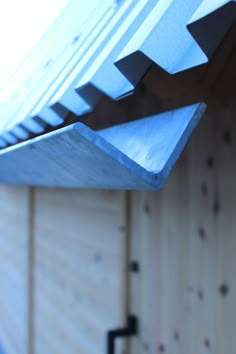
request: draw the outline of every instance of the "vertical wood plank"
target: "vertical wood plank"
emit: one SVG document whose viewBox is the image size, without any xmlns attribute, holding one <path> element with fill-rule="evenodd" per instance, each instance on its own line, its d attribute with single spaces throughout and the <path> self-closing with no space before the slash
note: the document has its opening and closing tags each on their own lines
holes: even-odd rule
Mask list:
<svg viewBox="0 0 236 354">
<path fill-rule="evenodd" d="M 124 325 L 126 321 L 126 292 L 125 288 L 126 266 L 125 252 L 126 242 L 125 193 L 117 191 L 98 191 L 60 190 L 37 189 L 35 197 L 35 260 L 34 326 L 35 336 L 34 353 L 65 353 L 103 354 L 105 350 L 107 331 Z M 124 345 L 120 345 L 116 353 L 121 353 Z"/>
<path fill-rule="evenodd" d="M 34 304 L 34 285 L 35 281 L 34 277 L 35 259 L 35 188 L 31 187 L 29 189 L 29 225 L 28 248 L 28 305 L 28 354 L 34 354 L 34 343 L 35 339 L 34 326 L 34 317 L 35 313 Z"/>
<path fill-rule="evenodd" d="M 29 317 L 28 308 L 28 260 L 29 222 L 29 190 L 24 187 L 12 187 L 0 186 L 0 345 L 7 354 L 23 354 L 28 353 L 28 321 Z"/>
<path fill-rule="evenodd" d="M 234 331 L 236 324 L 236 305 L 235 301 L 236 283 L 233 270 L 236 266 L 235 253 L 236 246 L 235 231 L 236 187 L 235 188 L 236 172 L 234 161 L 236 151 L 235 134 L 236 125 L 235 120 L 236 104 L 223 111 L 205 116 L 194 134 L 183 155 L 174 170 L 167 184 L 161 192 L 135 192 L 132 196 L 132 245 L 131 258 L 139 263 L 139 272 L 131 272 L 131 300 L 133 311 L 140 316 L 140 335 L 131 342 L 131 354 L 151 353 L 192 354 L 220 353 L 231 354 L 236 346 Z"/>
</svg>

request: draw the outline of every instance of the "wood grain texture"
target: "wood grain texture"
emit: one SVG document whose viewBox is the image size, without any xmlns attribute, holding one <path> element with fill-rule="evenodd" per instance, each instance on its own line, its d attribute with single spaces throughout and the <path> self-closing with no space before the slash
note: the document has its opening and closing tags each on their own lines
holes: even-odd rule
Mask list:
<svg viewBox="0 0 236 354">
<path fill-rule="evenodd" d="M 132 340 L 132 354 L 155 353 L 188 354 L 204 354 L 209 352 L 230 354 L 234 352 L 236 344 L 234 330 L 236 323 L 235 300 L 236 284 L 233 270 L 236 266 L 235 257 L 235 208 L 236 198 L 234 157 L 236 148 L 234 134 L 236 126 L 234 117 L 236 109 L 235 104 L 226 110 L 223 117 L 221 113 L 209 115 L 202 121 L 165 187 L 160 193 L 134 193 L 132 205 L 132 259 L 139 262 L 139 272 L 131 273 L 131 300 L 133 311 L 140 316 L 140 333 L 137 339 Z"/>
<path fill-rule="evenodd" d="M 29 217 L 29 196 L 27 188 L 11 187 L 12 188 L 1 186 L 0 189 L 0 278 L 0 342 L 6 354 L 28 354 L 28 273 Z"/>
<path fill-rule="evenodd" d="M 124 193 L 111 191 L 75 191 L 37 189 L 35 199 L 35 268 L 34 273 L 35 279 L 34 318 L 35 354 L 48 353 L 52 354 L 61 353 L 69 353 L 101 354 L 105 353 L 106 331 L 124 325 L 126 317 L 125 283 L 125 269 L 126 265 L 125 252 L 126 241 L 125 236 Z M 121 354 L 121 345 L 117 352 Z"/>
</svg>

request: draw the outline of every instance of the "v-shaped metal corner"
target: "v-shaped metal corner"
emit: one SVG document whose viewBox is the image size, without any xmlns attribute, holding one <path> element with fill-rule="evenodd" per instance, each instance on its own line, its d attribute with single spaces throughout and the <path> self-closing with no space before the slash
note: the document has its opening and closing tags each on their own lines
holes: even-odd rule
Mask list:
<svg viewBox="0 0 236 354">
<path fill-rule="evenodd" d="M 160 189 L 167 178 L 172 168 L 205 110 L 205 104 L 201 103 L 124 124 L 96 132 L 95 132 L 80 122 L 45 135 L 0 151 L 0 182 L 5 183 L 25 185 L 35 185 L 53 187 L 62 187 L 128 189 L 148 189 L 153 190 Z"/>
</svg>

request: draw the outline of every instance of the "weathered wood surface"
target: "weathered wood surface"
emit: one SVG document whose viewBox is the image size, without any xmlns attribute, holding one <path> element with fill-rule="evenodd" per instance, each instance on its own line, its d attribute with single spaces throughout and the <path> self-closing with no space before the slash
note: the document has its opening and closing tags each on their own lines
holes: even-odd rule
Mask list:
<svg viewBox="0 0 236 354">
<path fill-rule="evenodd" d="M 200 354 L 209 352 L 230 354 L 234 353 L 236 346 L 235 332 L 236 322 L 235 300 L 236 286 L 234 271 L 236 264 L 235 254 L 236 244 L 235 218 L 236 214 L 236 189 L 235 185 L 236 171 L 234 164 L 236 150 L 235 137 L 235 118 L 236 104 L 221 113 L 209 115 L 202 121 L 164 189 L 159 193 L 152 192 L 134 193 L 132 197 L 132 217 L 131 221 L 132 247 L 131 260 L 139 262 L 139 271 L 131 275 L 131 302 L 133 311 L 140 317 L 140 335 L 132 341 L 132 353 L 162 353 L 181 354 L 185 353 Z"/>
<path fill-rule="evenodd" d="M 29 194 L 27 188 L 11 187 L 12 188 L 1 186 L 0 189 L 0 273 L 0 347 L 8 354 L 23 354 L 28 353 L 28 298 L 28 272 L 29 266 L 28 262 L 29 242 Z"/>
<path fill-rule="evenodd" d="M 34 302 L 34 354 L 46 353 L 55 354 L 62 353 L 75 354 L 79 353 L 88 354 L 105 354 L 107 331 L 124 325 L 126 317 L 125 280 L 126 256 L 125 209 L 124 193 L 111 191 L 75 191 L 37 189 L 35 196 L 35 225 Z M 121 346 L 116 353 L 122 354 Z"/>
</svg>

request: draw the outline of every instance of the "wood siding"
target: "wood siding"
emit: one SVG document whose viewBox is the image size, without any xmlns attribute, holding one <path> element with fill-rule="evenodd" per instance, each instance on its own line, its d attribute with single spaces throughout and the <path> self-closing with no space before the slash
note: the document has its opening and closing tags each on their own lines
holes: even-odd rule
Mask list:
<svg viewBox="0 0 236 354">
<path fill-rule="evenodd" d="M 235 166 L 236 146 L 235 136 L 236 126 L 235 105 L 221 113 L 205 116 L 193 136 L 188 146 L 173 172 L 167 184 L 161 192 L 137 192 L 132 195 L 132 260 L 139 263 L 139 273 L 134 272 L 131 277 L 131 298 L 132 310 L 140 317 L 140 334 L 132 343 L 132 354 L 154 353 L 187 354 L 223 353 L 230 354 L 235 353 L 236 343 L 235 331 L 236 325 L 236 283 L 234 270 L 236 269 L 236 217 L 236 170 Z"/>
<path fill-rule="evenodd" d="M 101 354 L 105 352 L 107 331 L 124 325 L 126 318 L 126 250 L 126 220 L 125 193 L 112 191 L 94 191 L 34 189 L 7 187 L 1 187 L 0 255 L 0 342 L 6 354 L 27 354 L 48 353 L 53 354 L 66 353 Z M 122 352 L 124 344 L 119 342 L 118 353 Z"/>
<path fill-rule="evenodd" d="M 125 293 L 124 268 L 126 263 L 125 256 L 125 220 L 124 193 L 104 191 L 89 192 L 72 190 L 71 191 L 55 190 L 49 193 L 46 189 L 37 189 L 35 193 L 35 248 L 34 295 L 34 354 L 48 353 L 53 354 L 66 353 L 101 354 L 105 353 L 106 337 L 107 331 L 123 325 L 125 318 Z"/>
<path fill-rule="evenodd" d="M 0 186 L 0 208 L 1 212 L 0 223 L 0 344 L 6 353 L 23 354 L 28 352 L 28 278 L 28 264 L 29 228 L 29 192 L 26 188 Z"/>
</svg>

